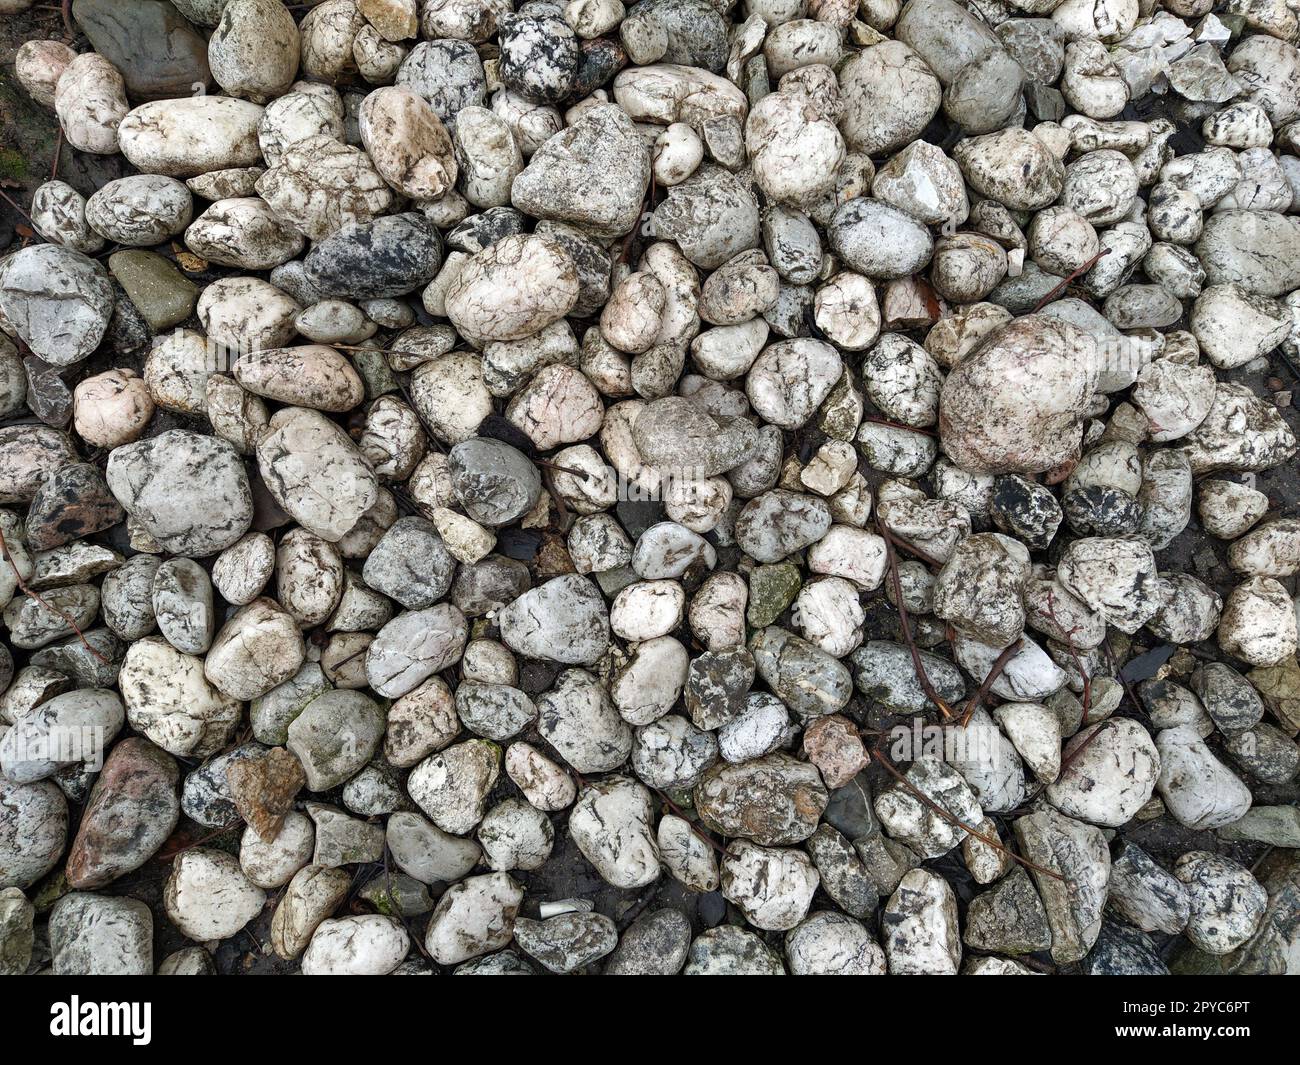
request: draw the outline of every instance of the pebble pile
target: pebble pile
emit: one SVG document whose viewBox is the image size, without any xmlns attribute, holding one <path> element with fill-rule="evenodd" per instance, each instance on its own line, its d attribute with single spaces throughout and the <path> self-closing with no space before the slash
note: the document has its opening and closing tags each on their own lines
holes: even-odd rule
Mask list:
<svg viewBox="0 0 1300 1065">
<path fill-rule="evenodd" d="M 933 974 L 1295 973 L 1300 955 L 1300 664 L 1297 660 L 1300 492 L 1292 379 L 1300 349 L 1300 25 L 1289 0 L 528 0 L 73 0 L 69 24 L 27 0 L 0 0 L 0 15 L 32 28 L 13 60 L 17 84 L 58 126 L 66 154 L 99 156 L 113 180 L 1 183 L 18 214 L 0 272 L 0 973 Z"/>
</svg>

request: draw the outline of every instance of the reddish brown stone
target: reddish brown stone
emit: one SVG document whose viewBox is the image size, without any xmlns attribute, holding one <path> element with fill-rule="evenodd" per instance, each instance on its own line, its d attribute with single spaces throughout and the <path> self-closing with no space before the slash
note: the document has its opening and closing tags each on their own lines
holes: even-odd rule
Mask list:
<svg viewBox="0 0 1300 1065">
<path fill-rule="evenodd" d="M 818 768 L 827 787 L 833 789 L 848 784 L 870 761 L 856 727 L 850 721 L 841 715 L 832 715 L 818 718 L 807 727 L 803 736 L 805 750 L 811 762 Z"/>
<path fill-rule="evenodd" d="M 67 861 L 66 874 L 70 886 L 77 890 L 97 889 L 142 866 L 158 852 L 176 826 L 180 813 L 177 763 L 168 753 L 146 740 L 134 737 L 123 740 L 114 747 L 91 791 L 83 817 Z"/>
<path fill-rule="evenodd" d="M 277 837 L 297 794 L 306 782 L 305 773 L 297 757 L 283 747 L 271 748 L 263 757 L 233 761 L 226 771 L 232 799 L 242 818 L 264 841 L 271 842 Z"/>
</svg>

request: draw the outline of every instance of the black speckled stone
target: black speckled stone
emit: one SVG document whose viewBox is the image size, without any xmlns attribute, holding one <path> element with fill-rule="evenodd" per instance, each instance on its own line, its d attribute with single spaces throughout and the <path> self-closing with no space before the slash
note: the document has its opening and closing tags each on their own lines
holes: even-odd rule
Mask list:
<svg viewBox="0 0 1300 1065">
<path fill-rule="evenodd" d="M 38 489 L 30 504 L 26 524 L 28 546 L 35 551 L 45 551 L 104 530 L 124 519 L 125 512 L 109 489 L 100 470 L 90 463 L 80 463 L 62 467 L 50 473 Z"/>
<path fill-rule="evenodd" d="M 1015 475 L 997 477 L 992 502 L 992 516 L 998 528 L 1020 539 L 1033 551 L 1048 548 L 1063 518 L 1062 508 L 1048 487 Z"/>
<path fill-rule="evenodd" d="M 505 237 L 525 232 L 526 220 L 523 214 L 514 208 L 498 206 L 468 217 L 446 234 L 445 240 L 448 249 L 472 255 L 494 244 Z"/>
<path fill-rule="evenodd" d="M 1087 975 L 1116 976 L 1170 975 L 1168 969 L 1157 953 L 1151 940 L 1139 930 L 1106 920 L 1095 945 L 1083 963 L 1083 970 Z"/>
<path fill-rule="evenodd" d="M 506 87 L 530 98 L 552 103 L 562 100 L 571 92 L 580 63 L 581 53 L 576 35 L 556 10 L 543 7 L 531 11 L 526 7 L 521 13 L 502 21 L 499 34 L 500 56 L 499 74 Z"/>
<path fill-rule="evenodd" d="M 1080 536 L 1116 537 L 1131 534 L 1137 530 L 1142 514 L 1141 506 L 1134 497 L 1116 488 L 1094 485 L 1068 492 L 1063 501 L 1063 510 L 1070 527 Z"/>
<path fill-rule="evenodd" d="M 437 230 L 424 216 L 415 212 L 377 218 L 369 222 L 348 225 L 315 246 L 304 261 L 305 276 L 322 294 L 343 299 L 366 299 L 402 296 L 426 285 L 436 274 L 442 262 L 442 245 Z"/>
</svg>

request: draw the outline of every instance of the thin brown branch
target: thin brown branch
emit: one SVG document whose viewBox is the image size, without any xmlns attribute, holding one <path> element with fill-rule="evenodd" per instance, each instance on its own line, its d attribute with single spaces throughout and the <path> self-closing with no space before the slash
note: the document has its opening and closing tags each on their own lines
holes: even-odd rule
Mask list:
<svg viewBox="0 0 1300 1065">
<path fill-rule="evenodd" d="M 80 628 L 72 618 L 51 604 L 27 584 L 11 555 L 2 530 L 0 530 L 0 555 L 13 571 L 18 588 L 48 612 L 58 617 L 77 635 L 81 642 L 93 656 L 105 665 L 111 665 L 110 660 L 90 643 Z"/>
<path fill-rule="evenodd" d="M 1001 675 L 1009 662 L 1023 647 L 1024 639 L 1017 639 L 1014 643 L 1003 649 L 990 670 L 968 703 L 960 722 L 961 727 L 965 728 L 976 710 L 987 696 L 992 686 Z"/>
<path fill-rule="evenodd" d="M 919 560 L 934 569 L 942 569 L 944 563 L 923 549 L 900 537 L 891 531 L 891 536 L 895 547 L 915 556 Z"/>
<path fill-rule="evenodd" d="M 1110 724 L 1110 719 L 1101 723 L 1062 763 L 1056 779 L 1058 782 L 1063 779 L 1068 771 L 1084 752 L 1089 745 L 1100 735 L 1107 730 Z"/>
<path fill-rule="evenodd" d="M 916 433 L 933 437 L 938 437 L 938 432 L 932 429 L 908 425 L 877 415 L 864 413 L 861 420 L 867 422 L 904 431 Z"/>
<path fill-rule="evenodd" d="M 587 471 L 553 462 L 549 460 L 533 459 L 534 464 L 545 469 L 562 472 L 578 477 L 584 480 L 591 480 L 591 475 Z"/>
<path fill-rule="evenodd" d="M 876 526 L 885 543 L 887 568 L 900 618 L 902 634 L 911 656 L 914 672 L 924 694 L 940 711 L 944 718 L 952 718 L 955 714 L 935 688 L 926 671 L 920 651 L 916 646 L 903 596 L 893 535 L 877 513 Z"/>
<path fill-rule="evenodd" d="M 1086 273 L 1102 258 L 1109 254 L 1111 249 L 1107 248 L 1101 250 L 1065 278 L 1038 301 L 1030 313 L 1036 313 L 1053 300 L 1073 282 Z"/>
<path fill-rule="evenodd" d="M 872 750 L 882 766 L 907 790 L 928 808 L 953 826 L 961 828 L 980 841 L 1028 868 L 1044 875 L 1062 881 L 1066 880 L 1064 876 L 1018 855 L 996 839 L 983 833 L 959 819 L 933 800 L 908 780 L 904 774 L 893 765 L 885 755 L 881 747 L 877 746 Z"/>
<path fill-rule="evenodd" d="M 0 190 L 0 199 L 2 199 L 14 210 L 19 214 L 35 229 L 35 224 L 31 217 L 18 203 L 2 190 Z"/>
<path fill-rule="evenodd" d="M 1109 634 L 1104 640 L 1102 645 L 1105 651 L 1109 665 L 1116 677 L 1121 683 L 1130 702 L 1135 710 L 1143 710 L 1143 705 L 1137 697 L 1130 683 L 1123 675 L 1123 670 L 1119 665 L 1110 645 Z"/>
<path fill-rule="evenodd" d="M 692 821 L 678 805 L 662 791 L 658 789 L 653 789 L 662 802 L 668 807 L 670 811 L 688 824 L 694 834 L 720 854 L 726 854 L 726 849 L 701 829 L 696 822 Z"/>
</svg>

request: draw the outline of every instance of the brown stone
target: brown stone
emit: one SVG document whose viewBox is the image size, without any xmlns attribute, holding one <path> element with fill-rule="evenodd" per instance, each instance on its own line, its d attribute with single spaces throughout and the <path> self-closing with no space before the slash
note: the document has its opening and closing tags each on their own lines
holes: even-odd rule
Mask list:
<svg viewBox="0 0 1300 1065">
<path fill-rule="evenodd" d="M 144 865 L 159 851 L 175 827 L 180 815 L 177 762 L 166 752 L 143 738 L 129 737 L 114 747 L 91 791 L 84 814 L 67 860 L 66 873 L 69 885 L 76 890 L 95 890 Z"/>
<path fill-rule="evenodd" d="M 818 768 L 827 787 L 834 789 L 845 785 L 869 764 L 869 758 L 856 728 L 851 721 L 840 714 L 816 718 L 806 729 L 804 735 L 804 748 L 811 762 Z"/>
<path fill-rule="evenodd" d="M 283 747 L 269 749 L 264 757 L 232 761 L 226 772 L 233 801 L 241 816 L 263 841 L 272 842 L 278 835 L 297 794 L 306 783 L 305 773 L 297 757 Z"/>
</svg>

